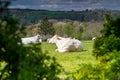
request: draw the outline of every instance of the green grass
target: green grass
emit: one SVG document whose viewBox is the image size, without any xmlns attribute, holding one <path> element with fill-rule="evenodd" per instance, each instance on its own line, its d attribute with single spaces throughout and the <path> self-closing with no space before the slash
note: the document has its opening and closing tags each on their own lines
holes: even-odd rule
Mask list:
<svg viewBox="0 0 120 80">
<path fill-rule="evenodd" d="M 72 73 L 76 71 L 78 68 L 79 70 L 80 64 L 84 63 L 87 64 L 95 64 L 96 62 L 95 57 L 92 56 L 93 45 L 93 41 L 82 41 L 84 46 L 84 50 L 80 52 L 67 52 L 63 53 L 55 52 L 56 46 L 55 44 L 50 44 L 46 42 L 42 42 L 41 47 L 41 48 L 44 53 L 49 55 L 55 57 L 57 61 L 62 67 L 65 71 L 66 72 L 61 73 L 59 76 L 59 77 L 64 78 L 66 78 L 67 74 L 68 73 Z M 7 64 L 4 62 L 3 62 L 1 63 L 0 64 L 0 70 L 4 68 L 3 67 Z M 26 45 L 29 46 L 31 45 Z"/>
<path fill-rule="evenodd" d="M 50 56 L 54 56 L 57 60 L 58 63 L 64 68 L 65 72 L 69 73 L 73 73 L 74 72 L 79 68 L 80 64 L 84 63 L 87 64 L 95 64 L 96 60 L 95 61 L 95 57 L 92 56 L 93 45 L 93 41 L 82 41 L 84 46 L 84 50 L 80 52 L 67 52 L 63 53 L 55 52 L 56 46 L 55 44 L 51 44 L 44 42 L 42 43 L 41 47 L 43 52 L 47 51 L 49 52 L 45 54 L 49 54 Z"/>
</svg>

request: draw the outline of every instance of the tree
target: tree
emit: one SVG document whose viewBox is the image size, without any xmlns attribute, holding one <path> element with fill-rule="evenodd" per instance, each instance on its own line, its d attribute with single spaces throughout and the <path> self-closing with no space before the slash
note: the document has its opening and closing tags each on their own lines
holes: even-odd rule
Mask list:
<svg viewBox="0 0 120 80">
<path fill-rule="evenodd" d="M 41 34 L 47 35 L 48 34 L 53 35 L 54 33 L 55 32 L 51 22 L 49 22 L 47 17 L 42 20 L 41 21 L 39 27 L 38 25 L 39 31 L 37 31 Z"/>
<path fill-rule="evenodd" d="M 117 67 L 120 67 L 120 18 L 113 19 L 110 15 L 106 15 L 106 19 L 104 25 L 104 27 L 102 31 L 102 36 L 97 38 L 94 43 L 94 51 L 93 49 L 94 54 L 97 58 L 97 60 L 100 60 L 101 64 L 99 65 L 103 64 L 104 69 L 105 68 L 104 72 L 103 72 L 106 79 L 111 80 L 109 79 L 113 80 L 111 79 L 119 80 L 120 78 L 119 73 L 120 75 L 120 68 Z"/>
<path fill-rule="evenodd" d="M 6 13 L 3 17 L 2 15 L 2 19 L 0 21 L 0 64 L 2 64 L 4 62 L 7 64 L 3 67 L 4 68 L 0 70 L 0 79 L 13 79 L 13 80 L 17 79 L 19 70 L 18 68 L 19 64 L 20 54 L 21 52 L 23 48 L 21 47 L 23 46 L 17 43 L 20 43 L 20 38 L 19 34 L 22 30 L 22 27 L 20 27 L 19 20 L 18 20 L 13 17 L 8 17 L 8 14 Z M 0 1 L 0 11 L 1 9 L 0 13 L 1 13 L 8 12 L 7 7 L 10 2 L 11 1 Z M 21 54 L 22 55 L 24 56 L 24 54 Z"/>
<path fill-rule="evenodd" d="M 104 29 L 102 31 L 103 36 L 106 37 L 110 36 L 111 35 L 115 35 L 116 37 L 120 37 L 120 18 L 118 18 L 114 20 L 110 15 L 106 15 L 106 20 L 104 24 Z"/>
<path fill-rule="evenodd" d="M 67 24 L 63 27 L 64 33 L 64 34 L 70 37 L 74 37 L 73 36 L 72 33 L 73 35 L 73 30 L 74 30 L 73 26 L 69 24 Z"/>
<path fill-rule="evenodd" d="M 3 80 L 45 80 L 56 80 L 58 79 L 57 75 L 61 70 L 61 68 L 59 64 L 57 63 L 55 58 L 53 57 L 51 57 L 43 53 L 41 50 L 40 44 L 32 44 L 28 46 L 29 47 L 23 45 L 21 42 L 21 38 L 20 34 L 24 34 L 21 32 L 25 29 L 20 25 L 19 20 L 14 17 L 6 15 L 4 15 L 0 21 L 0 79 Z M 2 8 L 7 8 L 8 5 L 7 4 L 11 1 L 6 2 L 0 0 L 0 11 L 1 9 Z M 3 10 L 0 12 L 0 14 L 1 14 Z M 2 7 L 1 6 L 2 4 Z"/>
<path fill-rule="evenodd" d="M 112 52 L 116 50 L 116 51 L 120 51 L 120 47 L 119 49 L 120 45 L 120 18 L 114 19 L 109 15 L 106 15 L 106 19 L 104 25 L 104 27 L 102 31 L 102 36 L 96 39 L 94 43 L 94 50 L 93 51 L 96 56 L 98 56 L 102 55 L 102 56 L 108 53 L 108 52 Z"/>
</svg>

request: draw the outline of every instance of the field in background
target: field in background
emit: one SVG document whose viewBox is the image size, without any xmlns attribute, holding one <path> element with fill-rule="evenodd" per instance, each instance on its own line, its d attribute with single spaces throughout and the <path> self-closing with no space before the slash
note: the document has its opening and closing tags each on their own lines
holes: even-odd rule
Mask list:
<svg viewBox="0 0 120 80">
<path fill-rule="evenodd" d="M 50 54 L 48 55 L 53 56 L 58 60 L 56 61 L 65 69 L 65 73 L 73 73 L 74 72 L 79 68 L 80 64 L 84 63 L 89 64 L 94 64 L 96 62 L 95 57 L 92 56 L 93 45 L 93 41 L 91 40 L 87 41 L 89 40 L 85 41 L 82 41 L 84 46 L 84 50 L 81 52 L 67 52 L 63 53 L 55 52 L 56 46 L 55 44 L 51 44 L 44 42 L 43 42 L 41 46 L 42 50 L 44 53 L 47 51 L 48 53 L 45 54 Z"/>
</svg>

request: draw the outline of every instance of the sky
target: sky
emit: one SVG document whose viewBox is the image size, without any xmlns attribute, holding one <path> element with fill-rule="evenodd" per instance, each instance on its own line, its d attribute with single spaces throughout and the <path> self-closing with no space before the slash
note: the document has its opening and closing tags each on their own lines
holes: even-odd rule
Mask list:
<svg viewBox="0 0 120 80">
<path fill-rule="evenodd" d="M 69 11 L 73 10 L 78 11 L 89 9 L 102 9 L 100 8 L 105 9 L 116 10 L 120 10 L 120 0 L 14 0 L 9 7 L 12 8 L 18 8 L 27 9 L 25 8 L 30 9 L 42 9 L 46 10 L 59 11 L 57 10 L 64 11 Z"/>
</svg>

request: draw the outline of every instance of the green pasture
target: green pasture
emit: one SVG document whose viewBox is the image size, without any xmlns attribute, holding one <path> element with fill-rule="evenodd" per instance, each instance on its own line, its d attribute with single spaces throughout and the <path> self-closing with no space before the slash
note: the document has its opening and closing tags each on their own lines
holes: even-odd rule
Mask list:
<svg viewBox="0 0 120 80">
<path fill-rule="evenodd" d="M 68 73 L 68 75 L 75 72 L 78 68 L 79 70 L 80 64 L 84 63 L 87 64 L 95 64 L 96 62 L 95 57 L 92 56 L 93 45 L 93 41 L 92 40 L 88 40 L 86 41 L 82 41 L 84 46 L 84 50 L 80 52 L 67 52 L 63 53 L 55 52 L 56 46 L 55 44 L 51 44 L 46 42 L 42 42 L 41 45 L 42 52 L 44 52 L 44 53 L 49 55 L 50 56 L 55 57 L 57 61 L 62 67 L 64 70 L 65 71 L 61 73 L 60 76 L 60 77 L 65 78 L 67 75 Z M 1 64 L 0 62 L 1 67 L 0 65 L 0 71 L 6 63 L 2 62 Z M 31 45 L 26 45 L 29 46 Z"/>
<path fill-rule="evenodd" d="M 54 56 L 57 60 L 58 63 L 64 68 L 65 72 L 66 73 L 70 73 L 74 72 L 79 68 L 80 64 L 84 63 L 87 64 L 95 64 L 95 61 L 96 63 L 95 57 L 92 56 L 93 45 L 93 41 L 91 40 L 87 41 L 82 41 L 84 46 L 84 50 L 80 52 L 67 52 L 63 53 L 55 52 L 56 46 L 55 44 L 50 44 L 46 42 L 44 42 L 41 44 L 41 48 L 43 52 L 50 55 L 50 56 Z"/>
</svg>

